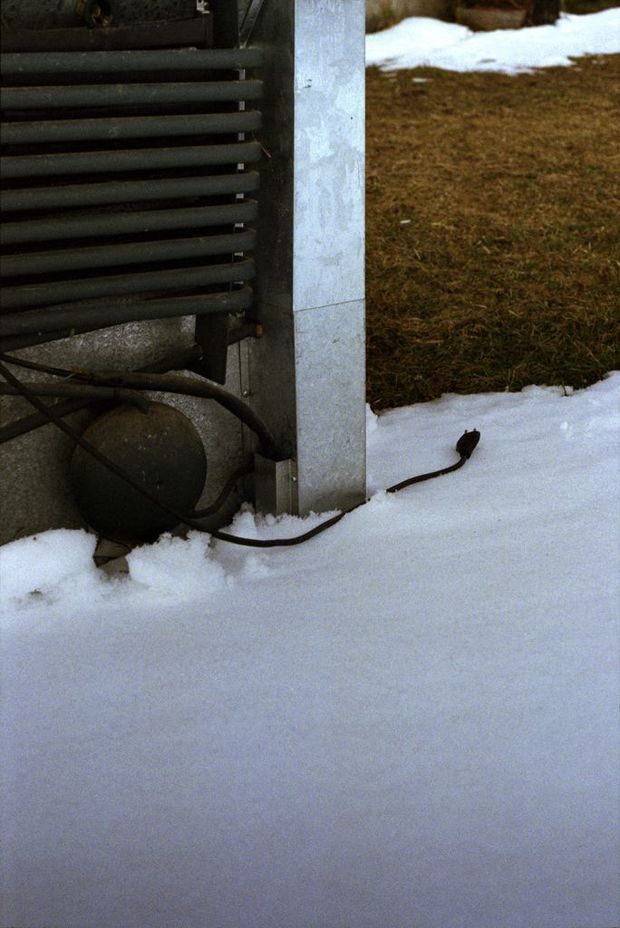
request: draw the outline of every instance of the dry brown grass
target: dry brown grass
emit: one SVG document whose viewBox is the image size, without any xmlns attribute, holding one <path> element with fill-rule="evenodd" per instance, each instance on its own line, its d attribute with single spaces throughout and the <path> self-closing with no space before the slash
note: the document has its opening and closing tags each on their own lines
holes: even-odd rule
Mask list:
<svg viewBox="0 0 620 928">
<path fill-rule="evenodd" d="M 619 181 L 620 174 L 619 55 L 581 60 L 576 67 L 551 69 L 517 77 L 490 74 L 459 74 L 430 69 L 384 74 L 373 68 L 367 71 L 367 236 L 368 398 L 375 407 L 400 405 L 436 397 L 442 393 L 518 389 L 533 382 L 586 386 L 617 366 L 620 277 Z"/>
</svg>

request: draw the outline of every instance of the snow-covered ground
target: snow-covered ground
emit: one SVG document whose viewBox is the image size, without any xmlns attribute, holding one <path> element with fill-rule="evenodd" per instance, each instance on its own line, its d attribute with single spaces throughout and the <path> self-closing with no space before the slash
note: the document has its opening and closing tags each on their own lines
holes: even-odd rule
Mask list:
<svg viewBox="0 0 620 928">
<path fill-rule="evenodd" d="M 556 24 L 517 30 L 499 30 L 483 33 L 475 33 L 463 26 L 427 18 L 407 18 L 392 28 L 366 36 L 366 63 L 390 70 L 425 66 L 460 72 L 471 71 L 486 71 L 516 74 L 546 67 L 571 65 L 575 59 L 587 55 L 620 53 L 620 8 L 615 7 L 598 13 L 581 16 L 563 14 Z"/>
<path fill-rule="evenodd" d="M 15 928 L 612 928 L 620 923 L 618 891 L 618 635 L 620 542 L 619 499 L 620 372 L 583 391 L 531 387 L 520 393 L 456 396 L 368 417 L 370 502 L 301 547 L 250 551 L 191 534 L 187 540 L 166 538 L 129 556 L 129 577 L 109 579 L 92 567 L 93 539 L 84 532 L 51 532 L 1 548 L 3 611 L 3 707 L 5 908 L 1 924 Z M 464 469 L 389 497 L 379 489 L 411 474 L 453 462 L 453 444 L 465 428 L 481 430 L 481 444 Z M 261 520 L 245 510 L 233 530 L 262 537 L 299 530 L 299 519 Z"/>
<path fill-rule="evenodd" d="M 128 576 L 109 577 L 92 566 L 94 538 L 85 532 L 55 531 L 0 548 L 0 603 L 2 614 L 2 814 L 4 902 L 0 925 L 19 928 L 616 928 L 620 923 L 617 879 L 620 752 L 618 733 L 620 573 L 620 372 L 583 391 L 532 386 L 521 393 L 450 397 L 368 418 L 370 502 L 301 547 L 255 551 L 210 541 L 208 536 L 168 537 L 131 553 Z M 415 18 L 367 39 L 368 63 L 388 68 L 428 65 L 456 70 L 520 71 L 570 62 L 574 56 L 620 51 L 620 10 L 581 17 L 564 16 L 555 27 L 475 35 L 456 25 Z M 465 468 L 392 497 L 380 489 L 414 473 L 452 463 L 455 439 L 473 426 L 482 430 L 481 444 Z M 246 508 L 234 519 L 234 532 L 259 537 L 294 534 L 319 520 L 261 519 Z"/>
</svg>

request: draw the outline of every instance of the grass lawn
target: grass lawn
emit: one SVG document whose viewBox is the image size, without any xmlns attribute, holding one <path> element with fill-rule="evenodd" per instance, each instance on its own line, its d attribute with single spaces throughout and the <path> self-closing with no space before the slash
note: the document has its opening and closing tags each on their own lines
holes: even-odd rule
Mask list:
<svg viewBox="0 0 620 928">
<path fill-rule="evenodd" d="M 432 69 L 383 73 L 374 68 L 367 71 L 367 244 L 368 398 L 375 408 L 407 404 L 452 392 L 463 393 L 519 389 L 530 383 L 586 386 L 619 365 L 618 336 L 620 320 L 620 55 L 580 59 L 574 67 L 542 70 L 530 75 L 460 74 Z"/>
</svg>

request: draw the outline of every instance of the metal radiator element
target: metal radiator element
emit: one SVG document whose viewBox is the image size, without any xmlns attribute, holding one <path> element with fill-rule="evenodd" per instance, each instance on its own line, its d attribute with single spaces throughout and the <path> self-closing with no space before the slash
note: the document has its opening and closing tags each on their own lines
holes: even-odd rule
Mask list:
<svg viewBox="0 0 620 928">
<path fill-rule="evenodd" d="M 245 69 L 261 65 L 260 49 L 182 48 L 18 51 L 2 54 L 2 255 L 0 264 L 3 286 L 0 347 L 4 352 L 127 322 L 185 316 L 210 317 L 242 312 L 252 306 L 254 228 L 260 144 L 252 139 L 262 120 L 256 105 L 262 94 L 262 81 L 245 78 Z"/>
<path fill-rule="evenodd" d="M 77 434 L 108 415 L 110 402 L 129 402 L 129 412 L 156 400 L 180 411 L 197 429 L 209 461 L 202 497 L 193 505 L 208 530 L 226 525 L 242 499 L 252 500 L 259 511 L 304 513 L 355 507 L 365 497 L 364 266 L 364 0 L 15 0 L 2 0 L 2 190 L 0 345 L 4 373 L 0 377 L 1 543 L 50 528 L 89 525 L 69 478 Z M 214 402 L 213 380 L 244 407 L 244 417 Z M 271 451 L 247 422 L 248 410 L 270 438 Z M 130 424 L 124 434 L 139 458 L 140 440 Z M 183 452 L 172 482 L 184 483 Z M 146 372 L 166 374 L 147 386 L 141 378 Z"/>
</svg>

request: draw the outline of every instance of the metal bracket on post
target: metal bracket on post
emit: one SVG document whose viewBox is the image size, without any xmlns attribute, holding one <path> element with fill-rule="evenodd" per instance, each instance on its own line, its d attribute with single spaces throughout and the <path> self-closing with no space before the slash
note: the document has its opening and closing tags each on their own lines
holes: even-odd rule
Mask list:
<svg viewBox="0 0 620 928">
<path fill-rule="evenodd" d="M 259 323 L 247 321 L 243 316 L 232 316 L 223 314 L 200 316 L 196 318 L 195 331 L 195 339 L 202 352 L 199 360 L 195 361 L 189 369 L 217 383 L 226 384 L 228 347 L 249 338 L 260 338 L 262 334 L 262 327 Z"/>
<path fill-rule="evenodd" d="M 202 351 L 202 358 L 193 368 L 198 373 L 217 383 L 222 384 L 226 383 L 227 361 L 229 338 L 229 318 L 227 314 L 196 316 L 195 331 L 195 338 Z"/>
<path fill-rule="evenodd" d="M 292 459 L 273 461 L 258 453 L 254 455 L 255 467 L 255 500 L 257 512 L 276 514 L 297 513 L 297 463 Z"/>
<path fill-rule="evenodd" d="M 214 36 L 216 46 L 223 47 L 236 47 L 239 42 L 239 17 L 237 0 L 210 0 L 209 4 L 213 14 L 214 24 Z"/>
</svg>

